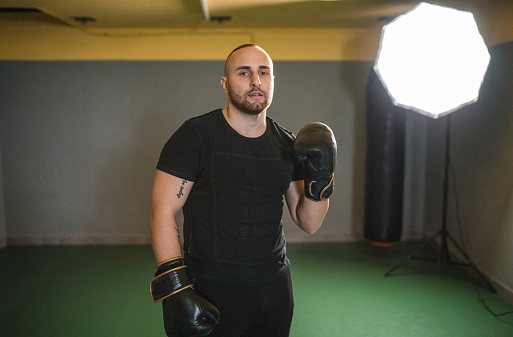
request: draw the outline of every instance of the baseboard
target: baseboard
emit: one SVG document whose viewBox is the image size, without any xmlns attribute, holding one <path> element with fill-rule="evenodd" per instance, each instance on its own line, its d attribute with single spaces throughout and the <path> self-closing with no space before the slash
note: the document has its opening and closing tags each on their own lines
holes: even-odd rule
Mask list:
<svg viewBox="0 0 513 337">
<path fill-rule="evenodd" d="M 512 305 L 513 305 L 513 289 L 510 288 L 505 285 L 501 282 L 492 277 L 485 275 L 492 286 L 496 291 L 498 296 L 502 298 Z"/>
<path fill-rule="evenodd" d="M 474 265 L 475 267 L 490 284 L 494 289 L 499 297 L 505 300 L 509 303 L 513 305 L 513 290 L 501 282 L 480 269 L 478 265 Z M 453 249 L 449 249 L 449 257 L 454 261 L 465 263 L 468 262 L 466 258 L 458 252 L 455 252 L 455 248 Z M 468 273 L 473 277 L 477 278 L 479 282 L 482 282 L 485 286 L 485 282 L 480 279 L 479 275 L 471 268 L 467 268 Z M 431 244 L 431 248 L 438 250 L 441 248 L 441 242 L 437 239 Z"/>
<path fill-rule="evenodd" d="M 116 236 L 86 235 L 49 236 L 17 236 L 0 239 L 0 248 L 7 246 L 31 246 L 54 245 L 144 245 L 151 244 L 151 235 L 139 235 Z M 365 241 L 364 236 L 351 233 L 324 233 L 320 232 L 313 235 L 302 234 L 298 235 L 287 233 L 286 237 L 288 243 L 305 243 L 312 242 L 316 243 L 323 242 L 354 242 Z M 402 235 L 402 241 L 418 241 L 422 237 L 417 233 L 411 233 L 407 232 Z"/>
<path fill-rule="evenodd" d="M 89 245 L 93 246 L 108 245 L 146 245 L 151 244 L 151 237 L 147 235 L 111 236 L 89 236 L 73 235 L 71 236 L 58 236 L 36 237 L 8 237 L 6 240 L 6 246 L 32 246 L 55 245 Z"/>
<path fill-rule="evenodd" d="M 354 242 L 361 241 L 360 238 L 350 233 L 341 233 L 334 235 L 330 233 L 322 233 L 308 234 L 301 232 L 291 234 L 286 232 L 286 239 L 287 243 L 321 243 L 344 242 Z"/>
<path fill-rule="evenodd" d="M 288 243 L 325 243 L 342 242 L 340 243 L 349 242 L 357 242 L 368 241 L 361 233 L 345 232 L 339 232 L 335 233 L 329 232 L 325 232 L 321 230 L 314 234 L 307 234 L 303 232 L 299 231 L 292 232 L 286 233 L 286 238 Z M 407 231 L 402 234 L 400 241 L 421 241 L 423 237 L 421 234 L 415 231 Z"/>
</svg>

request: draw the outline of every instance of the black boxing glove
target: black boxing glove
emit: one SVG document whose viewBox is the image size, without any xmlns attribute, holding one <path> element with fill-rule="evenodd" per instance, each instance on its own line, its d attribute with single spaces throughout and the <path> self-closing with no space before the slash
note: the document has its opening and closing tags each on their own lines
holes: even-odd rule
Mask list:
<svg viewBox="0 0 513 337">
<path fill-rule="evenodd" d="M 216 306 L 196 291 L 187 271 L 187 267 L 184 262 L 183 258 L 177 257 L 163 262 L 158 265 L 155 277 L 151 282 L 150 287 L 150 292 L 152 299 L 155 303 L 162 301 L 164 324 L 167 336 L 172 337 L 184 337 L 205 336 L 211 333 L 214 327 L 218 322 L 220 318 L 220 313 Z"/>
<path fill-rule="evenodd" d="M 305 188 L 305 196 L 310 199 L 316 201 L 321 201 L 330 197 L 333 192 L 333 181 L 336 159 L 337 146 L 333 132 L 327 125 L 317 122 L 306 124 L 299 132 L 294 142 L 293 149 L 296 159 L 304 163 L 305 177 L 304 190 Z"/>
</svg>

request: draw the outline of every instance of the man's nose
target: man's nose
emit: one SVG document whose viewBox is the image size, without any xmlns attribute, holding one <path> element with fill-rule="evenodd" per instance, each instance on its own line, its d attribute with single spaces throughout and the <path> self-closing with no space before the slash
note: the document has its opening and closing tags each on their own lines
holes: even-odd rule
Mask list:
<svg viewBox="0 0 513 337">
<path fill-rule="evenodd" d="M 258 74 L 254 74 L 253 76 L 252 74 L 251 81 L 251 86 L 254 87 L 259 87 L 261 84 L 261 82 Z"/>
</svg>

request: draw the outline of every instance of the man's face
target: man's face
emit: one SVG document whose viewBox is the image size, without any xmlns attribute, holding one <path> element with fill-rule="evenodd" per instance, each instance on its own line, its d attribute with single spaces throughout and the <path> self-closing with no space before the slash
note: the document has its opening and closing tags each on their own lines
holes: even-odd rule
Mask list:
<svg viewBox="0 0 513 337">
<path fill-rule="evenodd" d="M 244 113 L 252 115 L 257 115 L 268 108 L 272 102 L 274 87 L 273 64 L 268 54 L 260 48 L 256 47 L 245 47 L 234 52 L 227 60 L 225 70 L 225 76 L 221 78 L 221 82 L 225 91 L 228 95 L 229 101 L 235 108 Z"/>
</svg>

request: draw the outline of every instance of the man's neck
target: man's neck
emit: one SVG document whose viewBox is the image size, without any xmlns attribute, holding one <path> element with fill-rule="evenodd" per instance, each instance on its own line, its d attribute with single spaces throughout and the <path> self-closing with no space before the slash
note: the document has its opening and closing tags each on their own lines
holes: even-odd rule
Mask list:
<svg viewBox="0 0 513 337">
<path fill-rule="evenodd" d="M 250 138 L 255 138 L 259 137 L 265 133 L 267 125 L 266 118 L 266 109 L 257 115 L 252 115 L 241 112 L 235 108 L 230 105 L 222 109 L 223 114 L 226 120 L 233 129 L 243 136 Z"/>
</svg>

